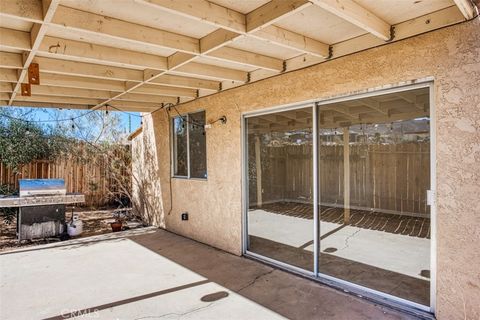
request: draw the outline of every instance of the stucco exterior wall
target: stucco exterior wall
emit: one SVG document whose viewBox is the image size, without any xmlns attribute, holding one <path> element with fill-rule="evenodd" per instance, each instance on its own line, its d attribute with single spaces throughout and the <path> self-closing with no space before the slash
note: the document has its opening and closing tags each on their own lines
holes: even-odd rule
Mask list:
<svg viewBox="0 0 480 320">
<path fill-rule="evenodd" d="M 270 107 L 313 99 L 320 99 L 359 92 L 374 88 L 429 78 L 434 79 L 434 100 L 436 133 L 437 217 L 437 319 L 478 319 L 480 315 L 480 61 L 480 24 L 479 19 L 362 52 L 202 98 L 179 106 L 181 113 L 205 109 L 208 122 L 226 114 L 228 121 L 226 125 L 216 124 L 207 131 L 208 181 L 174 179 L 170 180 L 170 147 L 168 114 L 163 110 L 155 113 L 144 122 L 144 132 L 132 141 L 146 154 L 138 159 L 147 175 L 147 197 L 157 224 L 172 231 L 236 254 L 241 254 L 242 203 L 241 190 L 241 113 Z M 186 222 L 180 220 L 180 212 L 189 211 L 190 220 Z"/>
</svg>

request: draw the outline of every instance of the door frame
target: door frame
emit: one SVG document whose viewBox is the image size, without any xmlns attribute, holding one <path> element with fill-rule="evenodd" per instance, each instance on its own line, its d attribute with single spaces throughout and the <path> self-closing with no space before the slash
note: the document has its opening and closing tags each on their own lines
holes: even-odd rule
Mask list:
<svg viewBox="0 0 480 320">
<path fill-rule="evenodd" d="M 427 78 L 379 87 L 322 99 L 316 99 L 273 107 L 269 107 L 258 110 L 241 113 L 242 195 L 242 251 L 243 255 L 301 275 L 344 291 L 348 291 L 374 301 L 407 311 L 417 311 L 435 313 L 436 309 L 437 241 L 436 188 L 436 123 L 434 99 L 434 85 L 433 78 Z M 318 204 L 318 175 L 318 125 L 317 112 L 323 105 L 385 94 L 412 90 L 420 88 L 429 88 L 430 118 L 430 188 L 431 192 L 430 219 L 430 305 L 427 306 L 353 283 L 318 272 L 319 236 Z M 313 222 L 314 250 L 313 272 L 296 267 L 280 261 L 257 254 L 248 250 L 248 173 L 247 133 L 246 120 L 251 117 L 304 108 L 312 106 L 313 126 L 313 188 L 314 218 Z"/>
</svg>

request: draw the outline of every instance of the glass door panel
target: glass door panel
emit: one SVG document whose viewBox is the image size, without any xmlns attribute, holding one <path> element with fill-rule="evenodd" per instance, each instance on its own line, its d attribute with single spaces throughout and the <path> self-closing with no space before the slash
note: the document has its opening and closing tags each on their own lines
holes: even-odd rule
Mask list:
<svg viewBox="0 0 480 320">
<path fill-rule="evenodd" d="M 430 209 L 426 202 L 426 193 L 430 186 L 430 147 L 429 88 L 422 88 L 409 91 L 380 95 L 318 106 L 319 210 L 320 231 L 319 236 L 319 273 L 331 276 L 424 305 L 430 305 Z"/>
<path fill-rule="evenodd" d="M 313 272 L 313 160 L 313 144 L 312 107 L 299 109 L 250 117 L 246 118 L 248 187 L 248 203 L 247 226 L 248 240 L 247 247 L 248 251 L 294 266 Z"/>
</svg>

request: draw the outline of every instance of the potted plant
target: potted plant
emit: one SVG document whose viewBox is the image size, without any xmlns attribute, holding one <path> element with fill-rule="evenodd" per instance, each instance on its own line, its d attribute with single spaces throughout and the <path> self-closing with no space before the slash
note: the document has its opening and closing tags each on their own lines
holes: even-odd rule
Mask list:
<svg viewBox="0 0 480 320">
<path fill-rule="evenodd" d="M 113 214 L 115 221 L 111 223 L 110 223 L 112 230 L 112 232 L 115 232 L 122 231 L 123 224 L 125 220 L 125 217 L 124 212 L 120 211 L 115 211 Z"/>
</svg>

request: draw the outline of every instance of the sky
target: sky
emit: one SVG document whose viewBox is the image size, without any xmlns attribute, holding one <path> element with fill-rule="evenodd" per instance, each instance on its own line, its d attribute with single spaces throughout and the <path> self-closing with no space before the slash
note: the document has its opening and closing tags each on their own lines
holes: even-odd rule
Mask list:
<svg viewBox="0 0 480 320">
<path fill-rule="evenodd" d="M 109 110 L 109 112 L 116 114 L 120 117 L 121 123 L 122 129 L 123 127 L 125 133 L 130 133 L 136 130 L 140 125 L 141 120 L 140 113 L 136 112 L 122 112 Z M 24 112 L 30 111 L 31 113 L 29 114 L 32 120 L 49 120 L 53 118 L 52 113 L 54 112 L 51 110 L 57 110 L 59 109 L 32 108 L 23 107 L 21 108 L 13 108 L 11 109 L 21 110 L 22 114 Z M 104 112 L 103 110 L 98 112 Z M 84 111 L 87 112 L 87 110 Z"/>
</svg>

